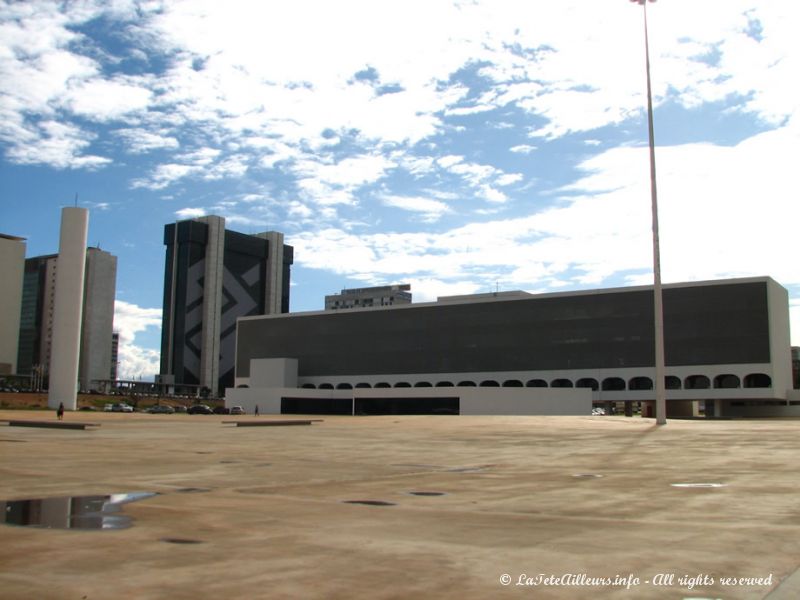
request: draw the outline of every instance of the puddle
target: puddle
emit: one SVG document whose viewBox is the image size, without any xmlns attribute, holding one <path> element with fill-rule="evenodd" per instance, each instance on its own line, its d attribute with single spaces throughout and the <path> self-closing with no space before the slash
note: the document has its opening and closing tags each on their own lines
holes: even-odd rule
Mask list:
<svg viewBox="0 0 800 600">
<path fill-rule="evenodd" d="M 175 491 L 182 493 L 203 493 L 213 491 L 209 488 L 193 487 L 183 487 L 185 488 L 180 488 Z"/>
<path fill-rule="evenodd" d="M 199 540 L 184 538 L 161 538 L 159 541 L 167 543 L 176 544 L 200 544 L 205 542 Z"/>
<path fill-rule="evenodd" d="M 720 483 L 674 483 L 670 486 L 681 488 L 717 488 L 726 487 L 728 484 Z"/>
<path fill-rule="evenodd" d="M 156 493 L 136 492 L 136 493 L 90 496 L 61 497 L 8 501 L 0 501 L 0 517 L 3 523 L 11 525 L 58 529 L 77 529 L 82 530 L 105 529 L 123 529 L 131 526 L 133 518 L 120 514 L 121 506 L 128 503 L 156 496 Z"/>
<path fill-rule="evenodd" d="M 354 504 L 366 505 L 373 506 L 395 506 L 396 503 L 378 500 L 347 500 L 343 503 Z"/>
<path fill-rule="evenodd" d="M 409 495 L 430 497 L 447 495 L 445 492 L 430 491 L 412 491 L 408 492 Z"/>
<path fill-rule="evenodd" d="M 579 474 L 575 474 L 571 475 L 575 478 L 586 479 L 598 478 L 602 478 L 604 476 L 600 474 L 588 473 L 577 473 Z"/>
</svg>

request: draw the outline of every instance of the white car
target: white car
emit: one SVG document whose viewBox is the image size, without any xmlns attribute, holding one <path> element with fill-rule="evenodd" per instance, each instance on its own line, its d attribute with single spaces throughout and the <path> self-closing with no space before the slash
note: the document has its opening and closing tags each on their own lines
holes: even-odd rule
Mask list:
<svg viewBox="0 0 800 600">
<path fill-rule="evenodd" d="M 134 408 L 131 406 L 123 402 L 124 403 L 114 404 L 111 410 L 114 412 L 121 412 L 130 413 L 134 412 Z"/>
<path fill-rule="evenodd" d="M 245 410 L 240 406 L 232 406 L 230 410 L 230 414 L 233 415 L 241 415 L 245 414 Z"/>
<path fill-rule="evenodd" d="M 606 410 L 600 407 L 596 407 L 592 409 L 592 413 L 591 414 L 595 416 L 601 416 L 606 414 Z"/>
</svg>

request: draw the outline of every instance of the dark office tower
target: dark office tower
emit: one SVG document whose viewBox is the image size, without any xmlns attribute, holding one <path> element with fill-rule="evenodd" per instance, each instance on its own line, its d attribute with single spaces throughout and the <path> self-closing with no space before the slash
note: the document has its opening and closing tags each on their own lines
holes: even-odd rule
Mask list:
<svg viewBox="0 0 800 600">
<path fill-rule="evenodd" d="M 247 235 L 225 229 L 225 218 L 208 216 L 166 225 L 164 239 L 166 254 L 161 357 L 161 383 L 176 385 L 197 385 L 208 388 L 215 395 L 234 385 L 236 318 L 246 316 L 289 312 L 290 267 L 293 262 L 293 248 L 283 244 L 283 234 L 276 232 Z"/>
</svg>

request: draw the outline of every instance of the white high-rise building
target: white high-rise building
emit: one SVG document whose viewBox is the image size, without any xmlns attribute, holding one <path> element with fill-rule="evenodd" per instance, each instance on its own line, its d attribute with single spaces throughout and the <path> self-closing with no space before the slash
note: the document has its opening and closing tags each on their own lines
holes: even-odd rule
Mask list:
<svg viewBox="0 0 800 600">
<path fill-rule="evenodd" d="M 0 234 L 0 280 L 2 284 L 0 288 L 0 374 L 15 374 L 17 369 L 17 351 L 18 347 L 23 275 L 24 271 L 26 246 L 24 238 L 4 234 Z"/>
</svg>

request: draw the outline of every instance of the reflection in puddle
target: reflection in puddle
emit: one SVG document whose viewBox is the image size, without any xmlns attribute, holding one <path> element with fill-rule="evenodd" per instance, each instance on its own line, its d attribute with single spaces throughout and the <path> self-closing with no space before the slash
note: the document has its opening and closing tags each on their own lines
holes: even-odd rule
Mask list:
<svg viewBox="0 0 800 600">
<path fill-rule="evenodd" d="M 61 529 L 120 529 L 129 527 L 132 521 L 131 517 L 119 513 L 121 505 L 151 497 L 158 494 L 146 492 L 91 496 L 60 497 L 10 501 L 0 501 L 0 522 L 10 525 L 26 526 Z"/>
</svg>

